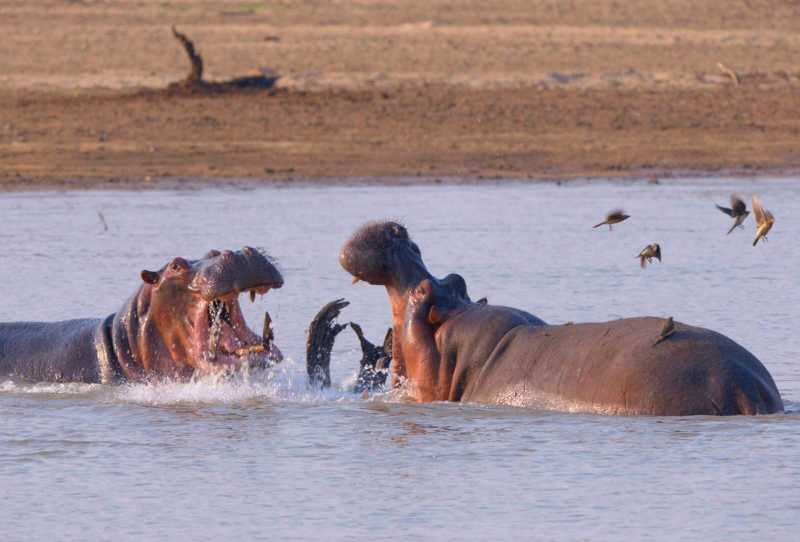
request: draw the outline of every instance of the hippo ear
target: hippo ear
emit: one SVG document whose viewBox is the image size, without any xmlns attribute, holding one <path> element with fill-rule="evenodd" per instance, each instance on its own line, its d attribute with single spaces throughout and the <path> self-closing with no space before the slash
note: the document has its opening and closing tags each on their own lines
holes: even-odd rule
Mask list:
<svg viewBox="0 0 800 542">
<path fill-rule="evenodd" d="M 438 325 L 444 320 L 444 316 L 440 310 L 434 305 L 429 310 L 428 318 L 428 322 L 433 325 Z"/>
<path fill-rule="evenodd" d="M 159 279 L 159 274 L 156 272 L 146 270 L 142 270 L 140 275 L 143 281 L 148 284 L 156 284 Z"/>
</svg>

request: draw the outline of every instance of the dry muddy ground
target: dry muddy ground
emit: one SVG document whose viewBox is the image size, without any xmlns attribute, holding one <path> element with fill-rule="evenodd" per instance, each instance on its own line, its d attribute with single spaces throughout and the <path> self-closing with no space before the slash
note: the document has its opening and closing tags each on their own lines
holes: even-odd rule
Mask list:
<svg viewBox="0 0 800 542">
<path fill-rule="evenodd" d="M 0 6 L 0 29 L 5 39 L 0 51 L 0 186 L 8 189 L 59 186 L 150 186 L 165 178 L 283 180 L 287 179 L 376 177 L 391 178 L 636 176 L 727 172 L 752 174 L 797 171 L 800 161 L 800 2 L 788 1 L 593 0 L 406 1 L 54 0 L 5 0 Z M 277 78 L 270 88 L 242 88 L 221 84 L 199 88 L 167 87 L 187 75 L 190 62 L 169 29 L 173 24 L 192 39 L 204 60 L 206 81 L 219 83 L 244 78 Z"/>
</svg>

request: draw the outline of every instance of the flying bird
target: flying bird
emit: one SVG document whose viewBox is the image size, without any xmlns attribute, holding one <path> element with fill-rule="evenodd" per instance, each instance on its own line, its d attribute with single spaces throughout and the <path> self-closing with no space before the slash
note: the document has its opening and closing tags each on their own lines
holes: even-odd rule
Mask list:
<svg viewBox="0 0 800 542">
<path fill-rule="evenodd" d="M 734 194 L 735 195 L 731 195 L 731 208 L 727 208 L 719 205 L 715 205 L 720 211 L 734 218 L 734 223 L 728 231 L 728 235 L 737 227 L 743 227 L 742 224 L 749 215 L 750 214 L 747 210 L 746 205 L 743 200 Z"/>
<path fill-rule="evenodd" d="M 654 243 L 647 246 L 641 251 L 637 257 L 640 259 L 640 263 L 642 270 L 646 267 L 648 263 L 652 263 L 652 259 L 655 258 L 661 262 L 661 253 L 660 244 Z"/>
<path fill-rule="evenodd" d="M 593 228 L 599 227 L 603 225 L 608 225 L 610 231 L 612 228 L 612 224 L 616 224 L 628 219 L 631 215 L 624 214 L 624 210 L 614 210 L 607 214 L 605 221 L 595 225 Z"/>
<path fill-rule="evenodd" d="M 653 344 L 654 347 L 661 342 L 665 340 L 675 332 L 675 327 L 673 317 L 669 316 L 665 322 L 659 335 L 659 336 Z"/>
<path fill-rule="evenodd" d="M 766 236 L 773 226 L 774 222 L 774 218 L 771 212 L 764 209 L 758 197 L 753 194 L 752 201 L 752 205 L 757 227 L 756 230 L 756 236 L 753 242 L 754 247 L 760 239 L 768 240 Z"/>
</svg>

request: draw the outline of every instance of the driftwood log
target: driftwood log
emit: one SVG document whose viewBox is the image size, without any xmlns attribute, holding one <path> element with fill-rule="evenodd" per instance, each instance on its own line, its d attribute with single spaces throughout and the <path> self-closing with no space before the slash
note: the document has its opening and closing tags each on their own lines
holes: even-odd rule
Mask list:
<svg viewBox="0 0 800 542">
<path fill-rule="evenodd" d="M 269 69 L 262 69 L 261 75 L 239 77 L 224 81 L 217 82 L 204 80 L 204 62 L 193 41 L 185 34 L 181 32 L 173 25 L 171 29 L 174 37 L 182 46 L 190 62 L 190 71 L 184 79 L 169 85 L 168 90 L 179 93 L 186 92 L 190 93 L 201 92 L 222 92 L 246 89 L 268 89 L 273 87 L 279 76 Z"/>
</svg>

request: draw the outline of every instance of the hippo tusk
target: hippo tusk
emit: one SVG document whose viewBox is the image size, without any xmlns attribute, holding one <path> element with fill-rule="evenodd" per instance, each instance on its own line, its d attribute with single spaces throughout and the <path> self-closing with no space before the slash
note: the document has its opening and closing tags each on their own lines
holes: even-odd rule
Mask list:
<svg viewBox="0 0 800 542">
<path fill-rule="evenodd" d="M 266 310 L 264 320 L 262 335 L 262 344 L 265 348 L 269 349 L 271 344 L 274 339 L 274 333 L 272 327 L 272 322 L 270 314 Z"/>
<path fill-rule="evenodd" d="M 352 285 L 354 285 L 358 283 L 361 279 L 357 277 L 354 277 L 352 280 Z"/>
</svg>

